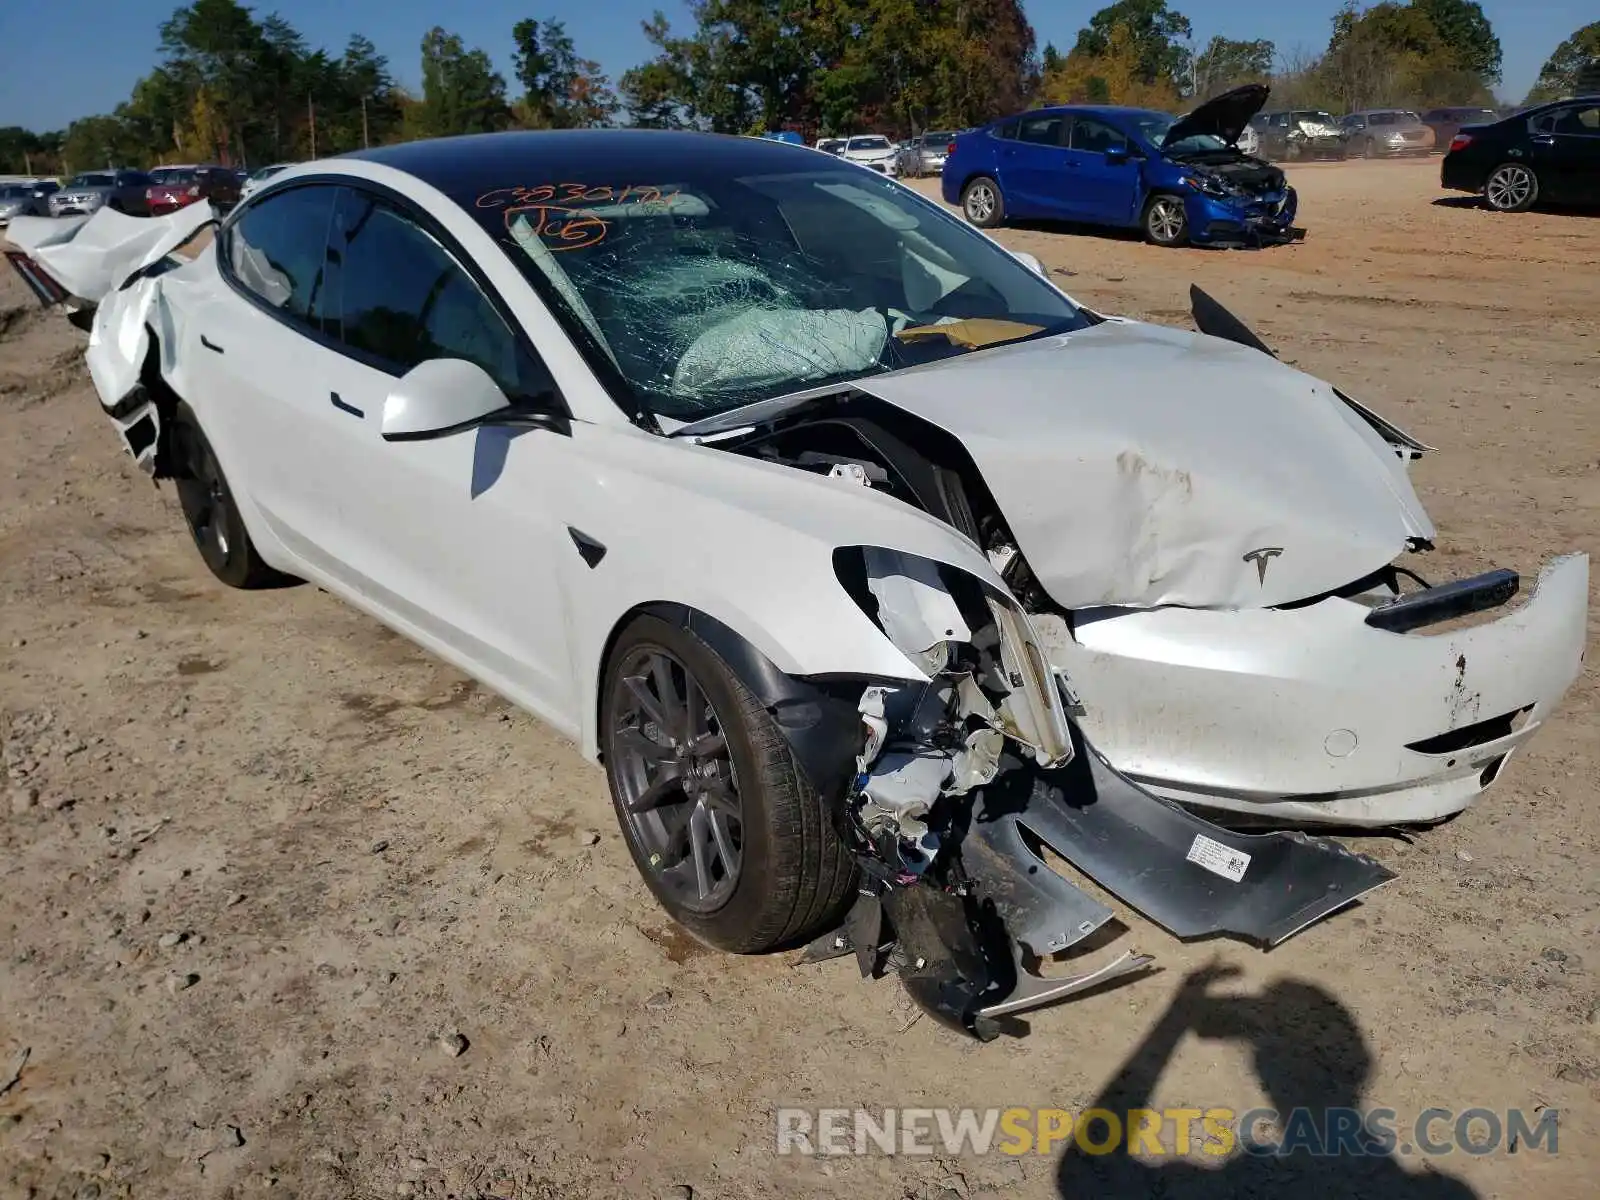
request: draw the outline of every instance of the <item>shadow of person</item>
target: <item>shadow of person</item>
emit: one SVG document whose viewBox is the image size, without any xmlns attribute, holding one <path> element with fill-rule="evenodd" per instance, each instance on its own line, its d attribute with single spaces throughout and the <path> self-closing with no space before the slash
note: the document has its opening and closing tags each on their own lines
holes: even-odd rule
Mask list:
<svg viewBox="0 0 1600 1200">
<path fill-rule="evenodd" d="M 1238 971 L 1211 966 L 1190 973 L 1160 1020 L 1089 1107 L 1111 1114 L 1128 1132 L 1134 1110 L 1148 1109 L 1161 1074 L 1185 1032 L 1207 1039 L 1244 1041 L 1250 1045 L 1255 1068 L 1277 1118 L 1262 1114 L 1240 1127 L 1242 1112 L 1223 1119 L 1236 1136 L 1194 1114 L 1186 1148 L 1171 1118 L 1163 1118 L 1158 1138 L 1163 1154 L 1132 1156 L 1129 1137 L 1113 1140 L 1110 1120 L 1089 1118 L 1082 1141 L 1072 1143 L 1058 1164 L 1059 1195 L 1072 1200 L 1116 1200 L 1170 1196 L 1190 1200 L 1291 1196 L 1295 1200 L 1472 1200 L 1478 1193 L 1453 1176 L 1405 1170 L 1392 1151 L 1406 1140 L 1397 1125 L 1365 1124 L 1358 1110 L 1373 1061 L 1361 1031 L 1346 1007 L 1320 987 L 1298 980 L 1280 980 L 1255 997 L 1211 995 L 1209 985 Z M 1205 1108 L 1214 1108 L 1220 1097 L 1203 1097 Z M 1143 1119 L 1154 1130 L 1155 1116 Z"/>
</svg>

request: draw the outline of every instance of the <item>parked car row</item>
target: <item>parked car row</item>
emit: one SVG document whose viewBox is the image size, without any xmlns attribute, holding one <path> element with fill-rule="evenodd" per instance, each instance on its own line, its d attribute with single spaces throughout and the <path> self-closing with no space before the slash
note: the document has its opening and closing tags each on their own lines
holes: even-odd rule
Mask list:
<svg viewBox="0 0 1600 1200">
<path fill-rule="evenodd" d="M 1503 115 L 1493 109 L 1478 107 L 1440 107 L 1420 113 L 1412 109 L 1392 108 L 1364 109 L 1337 118 L 1323 109 L 1299 109 L 1258 114 L 1248 129 L 1253 138 L 1241 136 L 1240 149 L 1276 161 L 1296 161 L 1314 158 L 1421 156 L 1445 150 L 1462 125 L 1500 121 Z"/>
<path fill-rule="evenodd" d="M 77 173 L 64 184 L 50 178 L 0 184 L 0 225 L 8 224 L 13 217 L 24 215 L 61 217 L 86 216 L 105 208 L 136 216 L 161 216 L 203 199 L 223 210 L 231 209 L 242 197 L 248 173 L 241 169 L 212 164 L 180 164 L 155 167 L 147 171 L 115 167 Z"/>
<path fill-rule="evenodd" d="M 1014 219 L 1051 219 L 1139 229 L 1154 245 L 1258 245 L 1299 239 L 1296 191 L 1269 158 L 1359 153 L 1366 157 L 1430 153 L 1434 131 L 1410 110 L 1368 110 L 1336 120 L 1326 112 L 1302 109 L 1257 116 L 1269 93 L 1266 85 L 1247 85 L 1215 98 L 1179 119 L 1157 111 L 1122 107 L 1077 105 L 1035 110 L 957 136 L 941 169 L 942 196 L 977 227 L 992 228 Z M 1453 125 L 1440 175 L 1444 188 L 1480 193 L 1491 210 L 1520 213 L 1540 202 L 1600 206 L 1600 96 L 1555 101 L 1504 117 L 1488 109 L 1433 110 L 1429 115 L 1440 123 L 1466 121 L 1476 113 L 1493 121 Z"/>
</svg>

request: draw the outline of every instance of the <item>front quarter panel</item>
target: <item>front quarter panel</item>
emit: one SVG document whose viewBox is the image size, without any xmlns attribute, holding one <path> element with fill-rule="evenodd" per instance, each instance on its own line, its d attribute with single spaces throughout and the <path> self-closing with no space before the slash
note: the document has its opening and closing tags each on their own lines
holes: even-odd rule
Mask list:
<svg viewBox="0 0 1600 1200">
<path fill-rule="evenodd" d="M 582 750 L 591 758 L 597 754 L 597 693 L 610 640 L 631 613 L 649 604 L 681 604 L 716 618 L 787 674 L 922 679 L 923 673 L 885 637 L 837 581 L 832 554 L 840 546 L 876 545 L 941 561 L 966 571 L 1005 594 L 1006 588 L 978 548 L 941 522 L 866 487 L 638 431 L 575 424 L 566 456 L 537 456 L 544 462 L 561 461 L 555 476 L 539 479 L 517 472 L 517 438 L 512 444 L 499 485 L 529 490 L 528 502 L 554 505 L 567 528 L 605 549 L 592 567 L 572 544 L 555 565 L 566 581 L 568 634 L 576 671 Z"/>
</svg>

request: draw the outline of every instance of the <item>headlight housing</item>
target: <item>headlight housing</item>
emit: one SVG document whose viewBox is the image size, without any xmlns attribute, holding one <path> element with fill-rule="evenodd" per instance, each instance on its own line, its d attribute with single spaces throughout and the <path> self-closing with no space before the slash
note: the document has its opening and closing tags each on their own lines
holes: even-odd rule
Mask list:
<svg viewBox="0 0 1600 1200">
<path fill-rule="evenodd" d="M 1011 594 L 959 568 L 903 552 L 870 546 L 842 548 L 834 552 L 835 571 L 843 587 L 897 648 L 931 679 L 941 677 L 957 682 L 965 712 L 1031 749 L 1041 766 L 1061 766 L 1073 757 L 1073 744 L 1059 685 L 1028 618 Z"/>
</svg>

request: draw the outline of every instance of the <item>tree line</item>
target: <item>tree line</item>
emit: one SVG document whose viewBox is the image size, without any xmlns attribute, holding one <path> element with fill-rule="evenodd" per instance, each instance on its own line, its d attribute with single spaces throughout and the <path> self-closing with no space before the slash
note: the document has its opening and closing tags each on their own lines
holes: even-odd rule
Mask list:
<svg viewBox="0 0 1600 1200">
<path fill-rule="evenodd" d="M 659 10 L 642 26 L 655 54 L 614 81 L 580 53 L 560 21 L 527 17 L 508 30 L 513 78 L 498 73 L 489 54 L 440 26 L 427 30 L 420 43 L 420 90 L 404 90 L 369 38 L 355 33 L 338 54 L 313 46 L 276 13 L 259 18 L 239 0 L 192 0 L 160 26 L 160 62 L 111 113 L 81 118 L 59 133 L 0 128 L 0 172 L 61 173 L 107 166 L 207 160 L 253 167 L 422 137 L 505 130 L 627 125 L 746 133 L 793 130 L 807 137 L 862 130 L 902 135 L 928 128 L 964 128 L 1037 103 L 1102 102 L 1179 111 L 1241 82 L 1271 82 L 1275 105 L 1345 111 L 1381 105 L 1492 104 L 1501 75 L 1501 44 L 1477 0 L 1386 0 L 1363 9 L 1351 0 L 1335 13 L 1324 49 L 1283 53 L 1269 40 L 1216 36 L 1197 48 L 1190 20 L 1165 0 L 1116 0 L 1093 15 L 1065 53 L 1050 43 L 1041 48 L 1018 0 L 686 0 L 688 21 L 677 27 Z M 1551 53 L 1526 103 L 1600 87 L 1599 20 L 1576 31 Z"/>
</svg>

